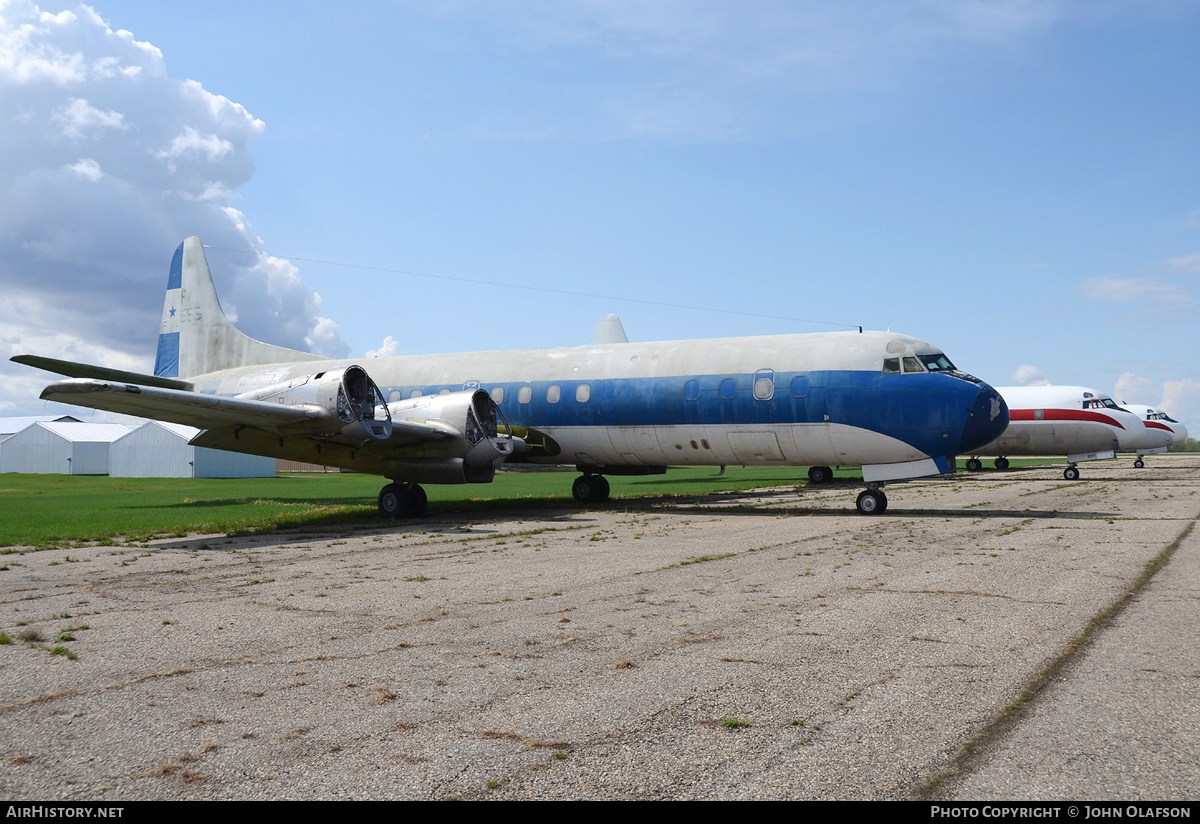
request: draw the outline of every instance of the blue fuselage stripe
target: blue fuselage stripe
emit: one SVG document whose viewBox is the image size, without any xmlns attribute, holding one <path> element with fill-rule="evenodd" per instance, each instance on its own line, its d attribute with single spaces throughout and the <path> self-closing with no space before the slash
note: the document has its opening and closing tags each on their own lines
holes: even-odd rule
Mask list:
<svg viewBox="0 0 1200 824">
<path fill-rule="evenodd" d="M 498 405 L 509 423 L 536 428 L 583 426 L 696 426 L 813 424 L 827 421 L 877 432 L 901 440 L 928 455 L 956 455 L 967 409 L 973 408 L 981 386 L 952 376 L 931 373 L 882 375 L 877 371 L 776 372 L 772 396 L 764 401 L 754 397 L 755 374 L 711 375 L 492 383 L 480 381 L 481 388 L 494 393 L 495 386 L 503 387 L 504 400 Z M 384 396 L 392 401 L 408 398 L 414 389 L 424 394 L 463 390 L 463 384 L 381 387 Z M 732 398 L 721 397 L 720 384 L 732 378 L 737 386 Z M 553 404 L 546 399 L 550 386 L 559 386 L 559 400 Z M 798 398 L 792 394 L 793 378 L 807 377 L 797 385 L 806 395 Z M 531 386 L 529 403 L 518 403 L 521 387 Z M 588 386 L 586 402 L 576 400 L 578 386 Z M 684 390 L 690 380 L 699 383 L 698 398 L 694 386 Z"/>
</svg>

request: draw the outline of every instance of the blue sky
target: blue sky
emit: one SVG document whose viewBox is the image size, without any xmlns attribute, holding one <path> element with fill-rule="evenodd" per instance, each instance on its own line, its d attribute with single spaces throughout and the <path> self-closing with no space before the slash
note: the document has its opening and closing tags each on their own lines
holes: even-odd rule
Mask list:
<svg viewBox="0 0 1200 824">
<path fill-rule="evenodd" d="M 997 385 L 1037 381 L 1088 385 L 1130 401 L 1162 406 L 1200 433 L 1200 150 L 1200 6 L 1184 2 L 683 2 L 287 4 L 101 2 L 92 7 L 0 1 L 0 116 L 20 127 L 0 129 L 0 267 L 5 285 L 0 337 L 9 350 L 148 369 L 170 252 L 187 233 L 203 237 L 222 297 L 250 335 L 331 354 L 420 353 L 585 343 L 602 314 L 618 312 L 631 339 L 669 339 L 889 327 L 937 343 L 960 366 Z M 0 414 L 37 414 L 43 375 L 9 364 L 0 369 Z"/>
</svg>

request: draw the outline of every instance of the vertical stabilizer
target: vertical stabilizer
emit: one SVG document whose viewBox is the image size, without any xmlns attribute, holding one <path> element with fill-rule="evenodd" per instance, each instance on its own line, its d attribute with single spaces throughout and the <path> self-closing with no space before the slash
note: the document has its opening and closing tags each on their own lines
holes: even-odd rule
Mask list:
<svg viewBox="0 0 1200 824">
<path fill-rule="evenodd" d="M 234 367 L 282 362 L 296 362 L 319 360 L 319 356 L 259 342 L 247 336 L 234 327 L 221 309 L 201 242 L 194 236 L 186 239 L 177 249 L 172 259 L 165 298 L 154 375 L 160 377 L 186 378 Z"/>
</svg>

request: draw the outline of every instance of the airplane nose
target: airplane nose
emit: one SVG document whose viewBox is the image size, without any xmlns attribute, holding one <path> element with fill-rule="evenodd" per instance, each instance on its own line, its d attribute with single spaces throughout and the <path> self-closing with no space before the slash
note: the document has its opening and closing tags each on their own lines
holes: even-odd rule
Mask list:
<svg viewBox="0 0 1200 824">
<path fill-rule="evenodd" d="M 1002 396 L 993 387 L 983 383 L 972 405 L 960 439 L 960 454 L 969 455 L 1000 437 L 1009 425 L 1009 410 Z"/>
</svg>

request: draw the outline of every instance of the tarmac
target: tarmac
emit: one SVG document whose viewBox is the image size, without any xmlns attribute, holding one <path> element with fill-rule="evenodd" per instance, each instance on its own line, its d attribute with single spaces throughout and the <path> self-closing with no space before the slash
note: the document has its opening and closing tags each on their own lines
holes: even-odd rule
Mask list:
<svg viewBox="0 0 1200 824">
<path fill-rule="evenodd" d="M 142 799 L 886 799 L 1189 800 L 1200 795 L 1198 568 L 1200 564 L 1200 455 L 1183 454 L 1083 465 L 1083 480 L 1064 482 L 1060 466 L 983 472 L 890 486 L 885 515 L 858 516 L 853 485 L 787 488 L 672 501 L 614 500 L 601 507 L 436 514 L 420 521 L 237 537 L 196 535 L 133 545 L 59 548 L 0 556 L 0 628 L 13 642 L 0 648 L 0 797 L 11 800 L 111 802 Z M 1028 690 L 1066 652 L 1049 685 Z M 991 725 L 1026 695 L 1013 723 Z"/>
</svg>

